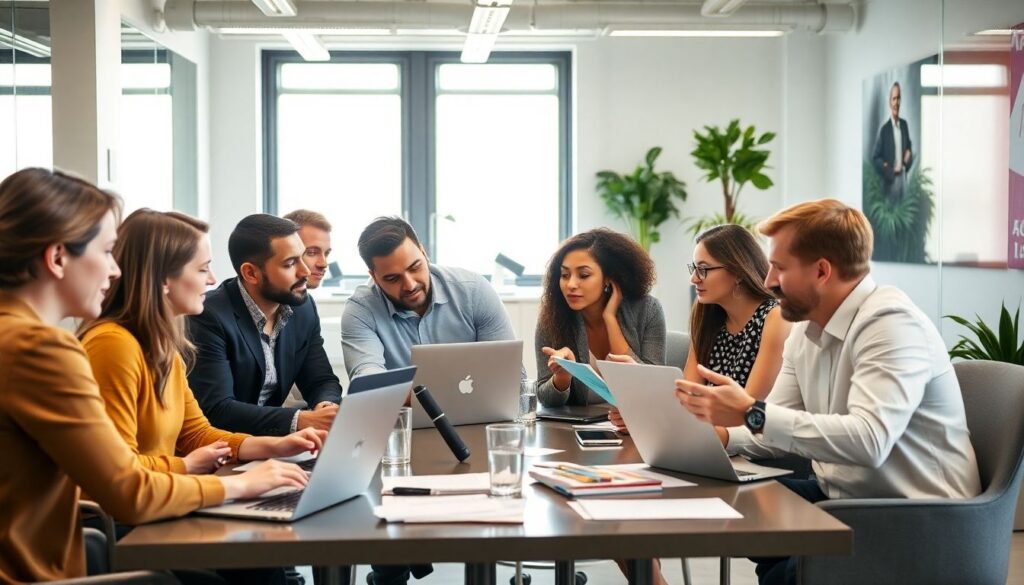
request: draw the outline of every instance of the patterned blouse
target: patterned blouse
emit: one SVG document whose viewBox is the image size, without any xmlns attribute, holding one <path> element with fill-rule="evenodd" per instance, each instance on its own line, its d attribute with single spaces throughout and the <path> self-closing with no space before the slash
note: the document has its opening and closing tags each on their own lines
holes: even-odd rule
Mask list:
<svg viewBox="0 0 1024 585">
<path fill-rule="evenodd" d="M 725 326 L 721 328 L 715 340 L 711 350 L 708 367 L 715 372 L 729 376 L 741 386 L 745 387 L 760 347 L 762 334 L 767 314 L 777 305 L 777 300 L 769 299 L 760 304 L 750 319 L 741 331 L 736 334 L 730 334 Z"/>
</svg>

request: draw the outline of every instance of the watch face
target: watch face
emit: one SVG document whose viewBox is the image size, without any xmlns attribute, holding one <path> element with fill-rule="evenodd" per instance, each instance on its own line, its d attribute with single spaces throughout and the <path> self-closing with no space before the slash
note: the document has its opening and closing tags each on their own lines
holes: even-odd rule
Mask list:
<svg viewBox="0 0 1024 585">
<path fill-rule="evenodd" d="M 755 429 L 759 429 L 763 427 L 765 420 L 765 415 L 761 410 L 754 409 L 746 414 L 746 423 L 748 427 Z"/>
</svg>

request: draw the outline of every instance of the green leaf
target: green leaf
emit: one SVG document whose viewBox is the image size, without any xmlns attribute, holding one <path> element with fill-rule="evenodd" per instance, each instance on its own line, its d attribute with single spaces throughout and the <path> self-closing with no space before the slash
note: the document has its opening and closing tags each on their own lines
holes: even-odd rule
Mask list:
<svg viewBox="0 0 1024 585">
<path fill-rule="evenodd" d="M 757 142 L 758 145 L 762 145 L 769 142 L 775 138 L 776 134 L 772 132 L 765 132 L 760 138 Z"/>
<path fill-rule="evenodd" d="M 772 180 L 765 175 L 760 173 L 751 177 L 751 183 L 757 188 L 763 190 L 770 188 L 773 184 Z"/>
</svg>

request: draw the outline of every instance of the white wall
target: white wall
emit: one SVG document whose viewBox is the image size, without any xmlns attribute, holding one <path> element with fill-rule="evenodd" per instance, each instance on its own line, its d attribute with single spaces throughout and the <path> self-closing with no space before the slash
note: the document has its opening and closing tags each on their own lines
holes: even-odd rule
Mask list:
<svg viewBox="0 0 1024 585">
<path fill-rule="evenodd" d="M 1024 21 L 1024 4 L 1018 0 L 991 0 L 984 2 L 965 0 L 905 0 L 898 2 L 871 0 L 864 3 L 857 33 L 829 37 L 826 50 L 826 87 L 824 125 L 827 138 L 825 166 L 829 193 L 852 205 L 861 206 L 861 143 L 862 81 L 879 73 L 941 52 L 943 47 L 969 47 L 976 43 L 964 35 L 988 28 L 1005 28 Z M 902 287 L 938 324 L 948 344 L 952 344 L 962 329 L 940 316 L 953 313 L 971 317 L 976 313 L 989 322 L 996 318 L 1002 299 L 1015 308 L 1024 290 L 1024 271 L 880 263 L 872 267 L 877 281 Z M 967 197 L 944 188 L 943 169 L 939 167 L 934 175 L 938 208 L 936 222 L 969 232 L 988 233 L 994 230 L 1006 230 L 1005 225 L 979 225 L 942 213 L 943 208 L 955 207 L 952 197 Z M 936 153 L 942 146 L 942 141 L 955 139 L 944 124 L 942 130 L 927 133 L 935 138 L 927 145 Z M 979 144 L 977 148 L 997 148 L 993 145 Z"/>
<path fill-rule="evenodd" d="M 693 129 L 709 124 L 725 125 L 732 117 L 780 134 L 772 144 L 771 173 L 777 185 L 764 193 L 749 186 L 742 195 L 742 210 L 763 219 L 782 205 L 783 199 L 815 197 L 825 189 L 822 156 L 824 130 L 820 123 L 824 38 L 800 34 L 782 39 L 649 39 L 608 38 L 579 41 L 574 46 L 575 117 L 574 220 L 578 231 L 606 224 L 623 230 L 625 226 L 606 213 L 594 190 L 594 174 L 602 168 L 628 172 L 640 163 L 647 149 L 657 144 L 665 148 L 657 168 L 673 171 L 688 183 L 690 199 L 682 205 L 683 216 L 697 216 L 722 209 L 719 185 L 702 182 L 690 156 Z M 232 273 L 226 255 L 226 237 L 238 220 L 261 209 L 259 54 L 262 44 L 247 39 L 210 39 L 211 83 L 211 215 L 216 272 L 223 278 Z M 687 329 L 689 286 L 685 266 L 692 254 L 691 235 L 674 219 L 661 227 L 663 240 L 653 248 L 659 271 L 657 294 L 665 306 L 670 329 Z M 787 157 L 795 162 L 787 167 Z"/>
</svg>

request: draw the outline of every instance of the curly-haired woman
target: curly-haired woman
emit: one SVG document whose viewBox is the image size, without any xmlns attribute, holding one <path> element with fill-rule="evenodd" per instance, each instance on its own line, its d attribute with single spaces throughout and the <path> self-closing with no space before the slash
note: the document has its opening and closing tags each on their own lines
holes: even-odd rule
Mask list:
<svg viewBox="0 0 1024 585">
<path fill-rule="evenodd" d="M 656 278 L 654 263 L 646 251 L 628 236 L 605 228 L 599 228 L 573 236 L 564 242 L 551 258 L 546 271 L 536 334 L 538 381 L 538 400 L 545 406 L 598 403 L 603 400 L 554 362 L 556 357 L 595 365 L 597 360 L 606 359 L 609 354 L 629 356 L 638 363 L 664 364 L 666 331 L 664 314 L 659 301 L 649 294 Z"/>
</svg>

